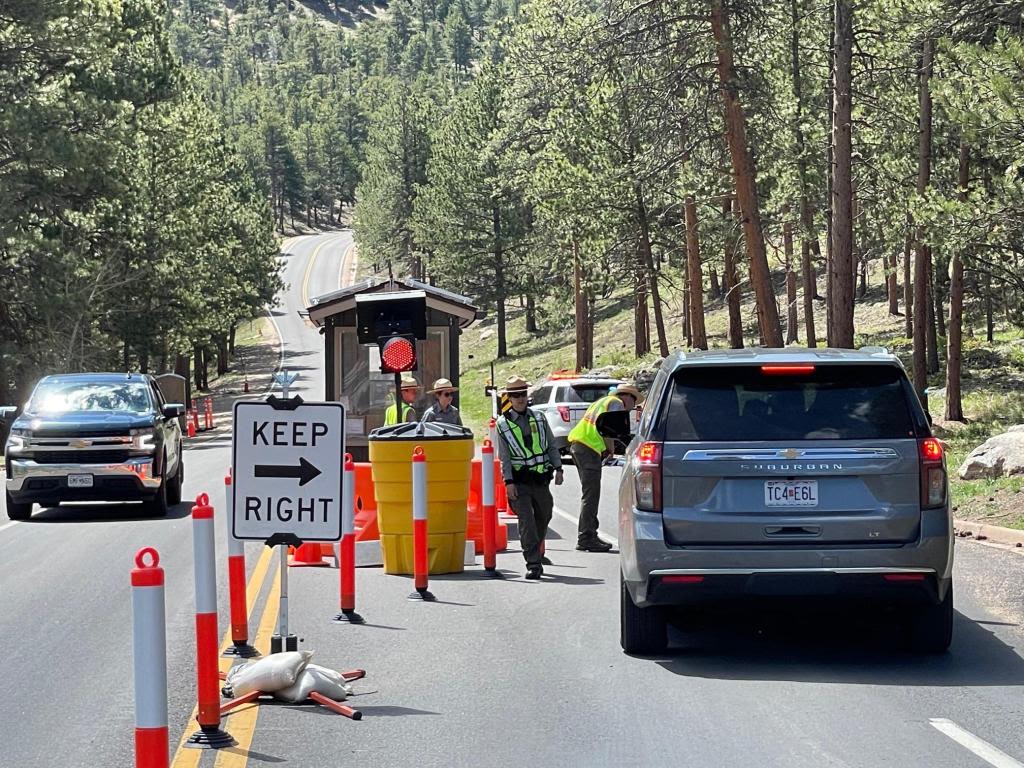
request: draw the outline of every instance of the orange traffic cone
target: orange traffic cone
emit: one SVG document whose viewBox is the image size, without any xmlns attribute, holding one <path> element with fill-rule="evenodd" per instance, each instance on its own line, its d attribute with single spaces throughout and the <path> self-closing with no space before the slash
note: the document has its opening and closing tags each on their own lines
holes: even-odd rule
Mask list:
<svg viewBox="0 0 1024 768">
<path fill-rule="evenodd" d="M 324 560 L 322 556 L 322 549 L 319 542 L 308 542 L 303 544 L 295 551 L 289 563 L 290 566 L 297 567 L 324 566 L 329 566 L 328 561 Z"/>
</svg>

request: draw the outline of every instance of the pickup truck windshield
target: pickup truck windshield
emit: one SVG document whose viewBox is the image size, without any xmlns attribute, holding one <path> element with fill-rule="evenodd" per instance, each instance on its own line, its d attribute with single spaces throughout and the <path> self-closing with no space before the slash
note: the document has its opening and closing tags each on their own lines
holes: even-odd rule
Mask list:
<svg viewBox="0 0 1024 768">
<path fill-rule="evenodd" d="M 33 394 L 29 407 L 30 412 L 44 414 L 55 414 L 78 411 L 106 411 L 145 412 L 151 409 L 151 401 L 147 385 L 139 382 L 71 382 L 58 380 L 51 382 L 43 382 L 39 384 Z"/>
</svg>

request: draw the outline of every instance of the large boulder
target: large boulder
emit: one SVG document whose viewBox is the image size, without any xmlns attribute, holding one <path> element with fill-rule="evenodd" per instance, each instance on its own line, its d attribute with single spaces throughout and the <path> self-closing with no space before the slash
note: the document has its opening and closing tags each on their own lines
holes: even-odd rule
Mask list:
<svg viewBox="0 0 1024 768">
<path fill-rule="evenodd" d="M 968 480 L 1003 477 L 1017 475 L 1024 475 L 1024 425 L 1018 425 L 1011 428 L 1005 433 L 993 437 L 970 453 L 957 472 L 961 479 Z"/>
</svg>

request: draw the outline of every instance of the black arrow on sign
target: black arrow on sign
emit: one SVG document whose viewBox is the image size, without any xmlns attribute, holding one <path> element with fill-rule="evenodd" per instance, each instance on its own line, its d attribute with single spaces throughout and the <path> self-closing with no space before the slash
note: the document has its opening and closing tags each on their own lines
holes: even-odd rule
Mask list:
<svg viewBox="0 0 1024 768">
<path fill-rule="evenodd" d="M 298 466 L 272 465 L 255 465 L 255 477 L 286 478 L 298 478 L 301 487 L 321 474 L 320 470 L 304 458 L 300 457 Z"/>
</svg>

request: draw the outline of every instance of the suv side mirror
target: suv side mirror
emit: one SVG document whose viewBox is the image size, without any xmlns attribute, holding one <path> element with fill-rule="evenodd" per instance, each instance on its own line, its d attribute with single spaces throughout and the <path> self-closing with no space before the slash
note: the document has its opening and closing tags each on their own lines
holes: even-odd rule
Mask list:
<svg viewBox="0 0 1024 768">
<path fill-rule="evenodd" d="M 633 437 L 630 431 L 630 413 L 626 411 L 609 411 L 598 416 L 596 424 L 597 431 L 603 437 L 610 438 L 627 445 Z"/>
<path fill-rule="evenodd" d="M 163 416 L 168 419 L 181 417 L 185 415 L 186 411 L 185 406 L 179 403 L 173 403 L 169 404 L 165 404 L 162 409 Z"/>
<path fill-rule="evenodd" d="M 6 421 L 11 418 L 16 414 L 18 410 L 18 406 L 0 406 L 0 421 Z"/>
</svg>

